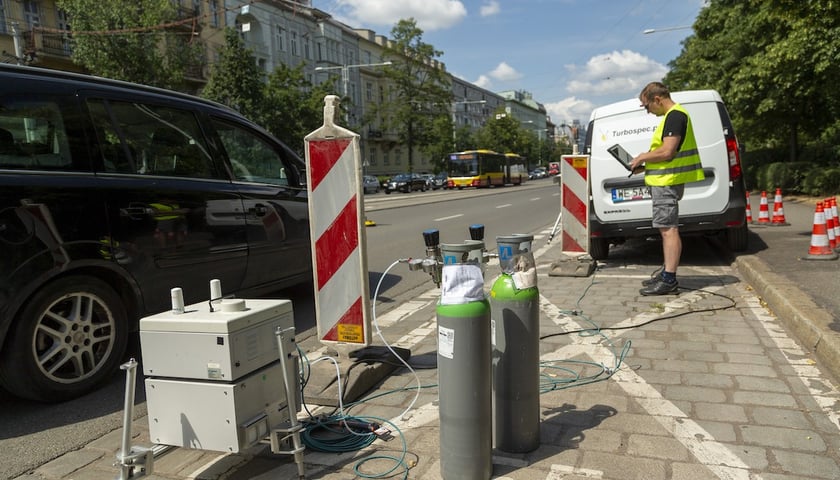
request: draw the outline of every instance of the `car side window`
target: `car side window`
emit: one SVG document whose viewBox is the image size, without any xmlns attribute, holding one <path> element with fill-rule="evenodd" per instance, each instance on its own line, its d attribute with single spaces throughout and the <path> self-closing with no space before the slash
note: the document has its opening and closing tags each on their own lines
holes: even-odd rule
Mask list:
<svg viewBox="0 0 840 480">
<path fill-rule="evenodd" d="M 22 170 L 54 170 L 77 171 L 85 169 L 74 165 L 64 119 L 58 104 L 49 100 L 3 97 L 0 100 L 0 168 Z"/>
<path fill-rule="evenodd" d="M 219 171 L 207 146 L 207 142 L 194 113 L 187 110 L 135 102 L 91 98 L 87 103 L 97 136 L 102 165 L 100 170 L 111 173 L 116 173 L 205 178 L 220 178 Z"/>
<path fill-rule="evenodd" d="M 272 184 L 277 185 L 290 185 L 288 167 L 281 154 L 276 148 L 254 132 L 234 123 L 214 118 L 211 121 L 227 154 L 235 180 L 240 181 Z"/>
</svg>

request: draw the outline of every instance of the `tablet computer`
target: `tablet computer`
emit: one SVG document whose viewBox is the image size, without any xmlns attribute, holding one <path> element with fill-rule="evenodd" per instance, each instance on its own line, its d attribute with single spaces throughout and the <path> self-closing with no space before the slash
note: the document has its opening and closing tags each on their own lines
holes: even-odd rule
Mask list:
<svg viewBox="0 0 840 480">
<path fill-rule="evenodd" d="M 630 165 L 634 157 L 629 153 L 619 144 L 615 144 L 607 149 L 608 152 L 625 167 L 628 171 L 632 171 Z"/>
</svg>

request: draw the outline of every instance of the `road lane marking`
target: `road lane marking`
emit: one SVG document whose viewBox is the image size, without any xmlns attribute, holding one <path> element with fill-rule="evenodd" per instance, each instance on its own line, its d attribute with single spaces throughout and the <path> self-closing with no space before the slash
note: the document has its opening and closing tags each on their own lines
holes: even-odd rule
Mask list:
<svg viewBox="0 0 840 480">
<path fill-rule="evenodd" d="M 506 208 L 512 206 L 512 204 L 504 204 L 494 207 L 497 209 Z"/>
<path fill-rule="evenodd" d="M 453 215 L 445 217 L 442 217 L 432 220 L 438 222 L 452 219 L 457 218 L 464 216 L 464 214 L 455 214 L 457 215 Z"/>
</svg>

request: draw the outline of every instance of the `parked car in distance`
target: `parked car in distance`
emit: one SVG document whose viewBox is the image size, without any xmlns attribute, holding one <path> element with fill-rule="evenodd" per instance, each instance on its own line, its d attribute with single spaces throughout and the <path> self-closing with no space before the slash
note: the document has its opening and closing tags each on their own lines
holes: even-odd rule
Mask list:
<svg viewBox="0 0 840 480">
<path fill-rule="evenodd" d="M 446 185 L 446 181 L 447 177 L 446 174 L 422 174 L 422 175 L 426 181 L 427 187 L 428 189 L 435 190 L 442 188 Z"/>
<path fill-rule="evenodd" d="M 418 174 L 414 173 L 403 173 L 393 176 L 387 183 L 385 189 L 385 193 L 388 194 L 395 191 L 400 191 L 404 193 L 408 193 L 412 191 L 426 191 L 426 180 Z"/>
<path fill-rule="evenodd" d="M 426 184 L 426 188 L 432 190 L 434 190 L 434 175 L 432 174 L 420 174 L 420 175 L 424 180 Z"/>
<path fill-rule="evenodd" d="M 536 167 L 536 168 L 532 170 L 529 174 L 529 179 L 538 179 L 547 177 L 548 175 L 547 171 L 545 167 Z"/>
<path fill-rule="evenodd" d="M 311 247 L 304 162 L 281 142 L 231 109 L 203 99 L 171 91 L 65 72 L 4 64 L 0 66 L 0 246 L 0 384 L 13 395 L 43 402 L 58 402 L 83 395 L 112 380 L 141 318 L 171 309 L 171 288 L 181 287 L 186 305 L 207 300 L 210 280 L 219 279 L 224 293 L 241 297 L 271 292 L 312 279 Z"/>
<path fill-rule="evenodd" d="M 364 193 L 378 193 L 380 190 L 380 184 L 378 179 L 374 176 L 368 175 L 363 175 L 363 189 Z"/>
<path fill-rule="evenodd" d="M 444 172 L 440 172 L 434 176 L 434 183 L 437 187 L 435 188 L 441 188 L 445 189 L 448 188 L 448 174 Z"/>
</svg>

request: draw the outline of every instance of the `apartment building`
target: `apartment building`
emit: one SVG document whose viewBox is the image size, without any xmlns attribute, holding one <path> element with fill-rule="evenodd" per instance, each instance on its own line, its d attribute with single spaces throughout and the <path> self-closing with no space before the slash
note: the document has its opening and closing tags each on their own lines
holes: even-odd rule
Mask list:
<svg viewBox="0 0 840 480">
<path fill-rule="evenodd" d="M 198 42 L 204 55 L 186 70 L 190 93 L 198 93 L 210 74 L 209 66 L 218 60 L 218 53 L 224 42 L 223 30 L 227 27 L 235 27 L 266 75 L 280 64 L 295 66 L 303 64 L 306 77 L 311 83 L 333 82 L 336 86 L 336 94 L 348 99 L 343 123 L 359 134 L 366 174 L 390 175 L 408 170 L 409 152 L 384 120 L 376 117 L 377 105 L 389 101 L 387 83 L 382 74 L 383 52 L 391 40 L 370 30 L 355 29 L 336 20 L 327 13 L 312 7 L 309 0 L 264 0 L 257 2 L 242 0 L 172 0 L 177 6 L 177 21 L 173 27 L 181 31 L 185 41 Z M 84 71 L 72 62 L 71 21 L 53 0 L 0 0 L 0 62 L 28 64 L 64 70 Z M 452 90 L 452 120 L 456 128 L 479 129 L 493 113 L 503 107 L 527 126 L 534 125 L 535 129 L 547 134 L 545 109 L 519 91 L 511 95 L 493 93 L 467 81 L 450 75 Z M 433 172 L 434 161 L 415 148 L 411 169 L 418 172 Z M 446 69 L 444 63 L 434 60 L 432 68 Z"/>
</svg>

